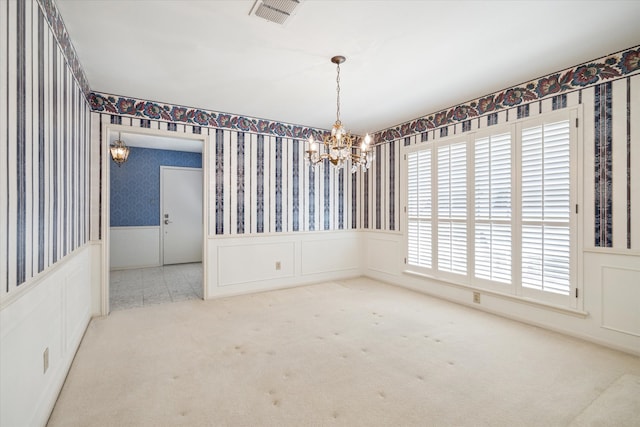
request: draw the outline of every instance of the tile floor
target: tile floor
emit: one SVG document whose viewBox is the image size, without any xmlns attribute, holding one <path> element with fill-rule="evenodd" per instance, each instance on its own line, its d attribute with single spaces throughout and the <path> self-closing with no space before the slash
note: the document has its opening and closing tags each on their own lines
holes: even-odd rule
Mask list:
<svg viewBox="0 0 640 427">
<path fill-rule="evenodd" d="M 115 270 L 110 272 L 110 307 L 111 311 L 121 310 L 144 306 L 148 305 L 203 298 L 202 269 L 202 263 L 191 263 L 139 269 L 123 270 Z"/>
</svg>

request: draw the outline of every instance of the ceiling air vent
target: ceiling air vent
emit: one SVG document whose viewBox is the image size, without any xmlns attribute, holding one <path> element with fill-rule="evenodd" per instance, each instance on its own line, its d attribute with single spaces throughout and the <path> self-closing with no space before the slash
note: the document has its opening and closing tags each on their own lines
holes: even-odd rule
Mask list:
<svg viewBox="0 0 640 427">
<path fill-rule="evenodd" d="M 257 0 L 251 10 L 250 15 L 254 15 L 278 24 L 283 25 L 289 17 L 291 17 L 296 7 L 300 4 L 300 0 Z"/>
</svg>

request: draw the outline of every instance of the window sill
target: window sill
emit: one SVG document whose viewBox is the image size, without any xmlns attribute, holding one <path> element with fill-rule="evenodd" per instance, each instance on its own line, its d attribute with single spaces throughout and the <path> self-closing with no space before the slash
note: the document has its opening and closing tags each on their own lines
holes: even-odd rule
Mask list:
<svg viewBox="0 0 640 427">
<path fill-rule="evenodd" d="M 436 281 L 442 284 L 462 289 L 479 292 L 486 295 L 489 295 L 507 300 L 526 304 L 535 307 L 549 310 L 583 319 L 589 317 L 589 312 L 568 307 L 558 305 L 525 297 L 504 293 L 484 288 L 479 288 L 456 282 L 409 270 L 403 270 L 403 274 L 420 278 Z"/>
</svg>

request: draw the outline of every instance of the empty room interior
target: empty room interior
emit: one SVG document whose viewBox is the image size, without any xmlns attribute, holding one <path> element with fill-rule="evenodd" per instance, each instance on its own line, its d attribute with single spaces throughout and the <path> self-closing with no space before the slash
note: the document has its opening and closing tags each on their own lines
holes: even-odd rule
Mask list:
<svg viewBox="0 0 640 427">
<path fill-rule="evenodd" d="M 0 359 L 0 426 L 640 426 L 640 44 L 640 1 L 575 1 L 171 0 L 0 0 Z"/>
</svg>

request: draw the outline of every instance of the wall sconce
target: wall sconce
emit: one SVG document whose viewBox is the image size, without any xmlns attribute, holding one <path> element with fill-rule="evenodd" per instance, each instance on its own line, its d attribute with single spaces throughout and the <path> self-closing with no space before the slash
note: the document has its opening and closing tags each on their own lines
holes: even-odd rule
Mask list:
<svg viewBox="0 0 640 427">
<path fill-rule="evenodd" d="M 110 145 L 110 153 L 113 161 L 120 167 L 122 163 L 126 162 L 130 151 L 129 147 L 125 145 L 124 141 L 122 141 L 119 133 L 118 139 L 114 143 Z"/>
</svg>

